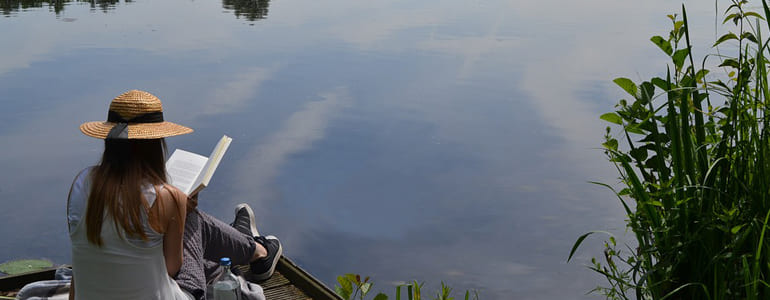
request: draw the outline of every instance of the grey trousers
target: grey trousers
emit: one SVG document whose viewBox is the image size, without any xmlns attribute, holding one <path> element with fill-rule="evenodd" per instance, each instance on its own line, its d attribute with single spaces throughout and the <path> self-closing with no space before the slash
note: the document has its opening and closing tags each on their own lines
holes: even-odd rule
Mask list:
<svg viewBox="0 0 770 300">
<path fill-rule="evenodd" d="M 197 300 L 206 300 L 206 288 L 221 272 L 218 261 L 223 257 L 229 257 L 233 265 L 243 265 L 248 264 L 254 253 L 256 246 L 253 238 L 236 230 L 229 225 L 197 209 L 187 214 L 183 236 L 183 261 L 179 272 L 174 278 L 180 287 L 190 293 Z M 241 280 L 241 294 L 243 299 L 254 300 L 265 299 L 261 288 L 257 285 Z"/>
</svg>

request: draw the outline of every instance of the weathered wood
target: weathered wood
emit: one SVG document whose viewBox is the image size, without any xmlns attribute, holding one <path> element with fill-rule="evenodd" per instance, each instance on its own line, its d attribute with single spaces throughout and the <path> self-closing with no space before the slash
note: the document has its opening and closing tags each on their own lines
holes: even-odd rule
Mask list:
<svg viewBox="0 0 770 300">
<path fill-rule="evenodd" d="M 264 289 L 268 289 L 285 285 L 291 284 L 289 280 L 280 273 L 281 272 L 276 271 L 271 278 L 263 282 L 260 282 L 259 285 Z"/>
<path fill-rule="evenodd" d="M 341 300 L 343 299 L 320 281 L 302 269 L 289 259 L 284 256 L 280 259 L 276 268 L 281 273 L 295 286 L 304 292 L 313 299 L 320 300 Z"/>
<path fill-rule="evenodd" d="M 17 290 L 19 289 L 28 283 L 37 281 L 46 280 L 50 280 L 54 278 L 56 268 L 50 268 L 44 270 L 36 271 L 14 275 L 0 277 L 0 291 L 6 291 Z"/>
<path fill-rule="evenodd" d="M 259 283 L 263 288 L 267 300 L 305 300 L 309 299 L 322 300 L 343 300 L 321 282 L 302 269 L 286 257 L 281 257 L 276 267 L 276 271 L 272 277 L 265 281 Z M 55 272 L 55 268 L 45 270 L 10 276 L 0 277 L 0 291 L 11 291 L 18 290 L 26 284 L 37 281 L 54 279 Z M 248 266 L 236 266 L 244 271 L 247 271 Z"/>
<path fill-rule="evenodd" d="M 295 286 L 291 285 L 285 285 L 264 290 L 266 300 L 310 300 L 314 299 L 306 295 L 299 289 Z"/>
</svg>

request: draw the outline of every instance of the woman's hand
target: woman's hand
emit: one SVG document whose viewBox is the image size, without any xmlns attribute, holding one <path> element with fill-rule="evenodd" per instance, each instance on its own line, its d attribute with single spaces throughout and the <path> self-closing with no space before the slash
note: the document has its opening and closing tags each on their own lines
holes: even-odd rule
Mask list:
<svg viewBox="0 0 770 300">
<path fill-rule="evenodd" d="M 192 196 L 188 196 L 187 199 L 187 211 L 188 213 L 193 211 L 197 208 L 198 202 L 198 193 L 196 193 Z"/>
</svg>

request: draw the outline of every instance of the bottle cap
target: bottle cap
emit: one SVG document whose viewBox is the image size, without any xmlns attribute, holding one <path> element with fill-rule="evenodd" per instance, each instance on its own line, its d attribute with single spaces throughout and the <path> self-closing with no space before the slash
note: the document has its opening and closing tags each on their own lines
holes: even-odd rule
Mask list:
<svg viewBox="0 0 770 300">
<path fill-rule="evenodd" d="M 230 266 L 231 264 L 230 258 L 228 257 L 222 257 L 220 260 L 220 265 L 223 266 Z"/>
</svg>

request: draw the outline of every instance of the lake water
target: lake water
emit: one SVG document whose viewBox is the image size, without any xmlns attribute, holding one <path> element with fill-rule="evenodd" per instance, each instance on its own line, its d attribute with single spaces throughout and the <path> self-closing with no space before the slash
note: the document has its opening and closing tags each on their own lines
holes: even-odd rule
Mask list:
<svg viewBox="0 0 770 300">
<path fill-rule="evenodd" d="M 353 272 L 372 276 L 377 289 L 392 294 L 397 283 L 416 279 L 427 282 L 427 295 L 432 295 L 441 280 L 454 287 L 458 299 L 465 289 L 477 289 L 482 299 L 597 299 L 601 296 L 584 294 L 603 281 L 585 267 L 593 256 L 601 256 L 601 237 L 590 238 L 571 263 L 565 261 L 575 238 L 590 230 L 608 230 L 622 235 L 624 214 L 613 194 L 587 181 L 617 183 L 616 174 L 599 149 L 606 124 L 597 119 L 623 96 L 610 80 L 621 75 L 637 81 L 665 72 L 665 57 L 648 40 L 651 35 L 666 35 L 670 25 L 665 15 L 680 11 L 680 3 L 661 0 L 522 1 L 454 0 L 433 1 L 253 0 L 155 1 L 142 0 L 79 2 L 4 1 L 0 10 L 0 188 L 0 262 L 16 258 L 47 258 L 59 264 L 71 261 L 65 222 L 65 200 L 72 178 L 80 169 L 98 162 L 102 142 L 82 135 L 77 128 L 81 122 L 105 119 L 110 99 L 130 89 L 148 90 L 163 100 L 166 119 L 195 128 L 195 134 L 166 139 L 170 147 L 207 154 L 223 133 L 235 138 L 212 183 L 201 195 L 200 208 L 229 222 L 234 204 L 248 202 L 255 208 L 260 231 L 280 236 L 287 255 L 332 287 L 337 275 Z M 710 46 L 714 32 L 714 3 L 688 1 L 688 12 L 696 44 Z"/>
</svg>

